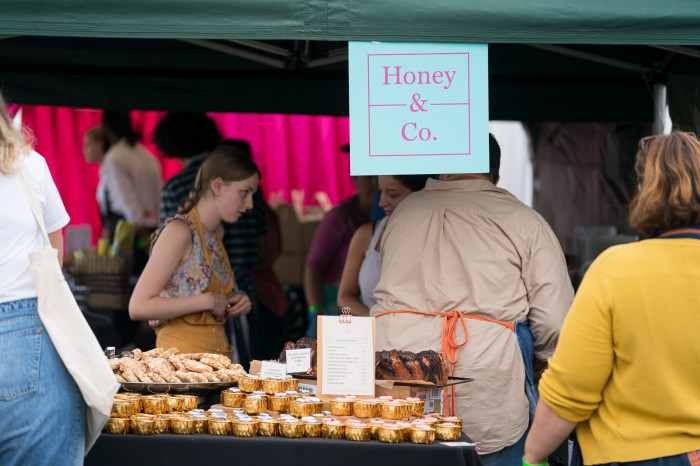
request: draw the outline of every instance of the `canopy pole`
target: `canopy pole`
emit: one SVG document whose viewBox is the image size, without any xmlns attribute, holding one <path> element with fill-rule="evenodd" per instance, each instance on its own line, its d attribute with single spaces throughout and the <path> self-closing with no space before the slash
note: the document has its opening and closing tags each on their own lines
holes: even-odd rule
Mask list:
<svg viewBox="0 0 700 466">
<path fill-rule="evenodd" d="M 650 69 L 638 64 L 605 57 L 585 52 L 564 47 L 546 44 L 527 44 L 528 46 L 545 50 L 591 61 L 641 73 L 646 73 L 650 71 Z"/>
<path fill-rule="evenodd" d="M 252 61 L 269 65 L 276 68 L 283 69 L 287 66 L 284 61 L 268 57 L 242 50 L 229 46 L 206 40 L 192 39 L 180 39 L 181 41 L 205 48 L 207 48 L 218 51 L 223 53 Z"/>
</svg>

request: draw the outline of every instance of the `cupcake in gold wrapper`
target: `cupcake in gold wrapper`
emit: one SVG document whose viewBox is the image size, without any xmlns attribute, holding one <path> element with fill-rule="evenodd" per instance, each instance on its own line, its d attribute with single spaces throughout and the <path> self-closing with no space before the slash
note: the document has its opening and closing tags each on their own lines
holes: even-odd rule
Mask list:
<svg viewBox="0 0 700 466">
<path fill-rule="evenodd" d="M 436 435 L 436 431 L 432 428 L 426 424 L 413 424 L 408 430 L 409 435 L 409 439 L 412 443 L 419 444 L 432 444 L 435 439 Z"/>
<path fill-rule="evenodd" d="M 387 401 L 379 405 L 380 418 L 395 420 L 406 418 L 410 416 L 410 406 L 406 403 L 401 401 L 393 400 L 391 401 Z"/>
<path fill-rule="evenodd" d="M 286 393 L 288 397 L 290 402 L 299 398 L 300 396 L 299 392 L 296 390 L 287 390 Z"/>
<path fill-rule="evenodd" d="M 279 433 L 281 437 L 290 438 L 300 438 L 304 436 L 305 428 L 305 424 L 297 420 L 287 420 L 285 421 L 281 421 L 279 425 Z"/>
<path fill-rule="evenodd" d="M 237 408 L 242 407 L 242 403 L 246 396 L 245 393 L 238 389 L 235 391 L 229 390 L 225 390 L 221 392 L 220 398 L 221 402 L 224 406 Z"/>
<path fill-rule="evenodd" d="M 168 412 L 169 407 L 168 403 L 167 398 L 162 396 L 155 395 L 142 396 L 143 412 L 149 414 L 164 414 Z"/>
<path fill-rule="evenodd" d="M 171 417 L 170 429 L 171 433 L 175 434 L 179 434 L 190 435 L 194 433 L 195 420 L 193 418 L 186 416 Z"/>
<path fill-rule="evenodd" d="M 349 440 L 356 441 L 367 441 L 371 439 L 371 431 L 370 426 L 364 423 L 360 422 L 350 422 L 345 425 L 345 438 Z"/>
<path fill-rule="evenodd" d="M 183 400 L 174 396 L 167 396 L 166 398 L 168 406 L 168 412 L 178 412 L 183 410 L 182 408 Z"/>
<path fill-rule="evenodd" d="M 258 427 L 258 423 L 254 421 L 243 421 L 239 420 L 232 423 L 232 432 L 234 436 L 241 437 L 252 437 L 256 436 Z"/>
<path fill-rule="evenodd" d="M 367 420 L 367 424 L 370 428 L 370 434 L 372 439 L 377 439 L 378 435 L 377 432 L 379 427 L 385 424 L 386 422 L 385 420 L 381 419 L 372 419 L 368 421 Z"/>
<path fill-rule="evenodd" d="M 304 436 L 312 438 L 321 437 L 323 433 L 323 426 L 320 421 L 313 417 L 305 417 L 301 419 L 304 423 Z"/>
<path fill-rule="evenodd" d="M 207 420 L 208 426 L 208 430 L 209 434 L 216 435 L 231 435 L 232 431 L 232 422 L 227 418 L 212 417 Z"/>
<path fill-rule="evenodd" d="M 270 378 L 262 380 L 262 389 L 266 394 L 271 395 L 277 393 L 282 392 L 287 390 L 287 384 L 285 379 L 279 378 Z"/>
<path fill-rule="evenodd" d="M 302 397 L 306 397 L 313 396 L 313 393 L 307 390 L 301 389 L 303 390 L 298 390 L 299 396 Z"/>
<path fill-rule="evenodd" d="M 285 379 L 286 386 L 286 390 L 297 391 L 298 389 L 299 384 L 299 380 L 288 375 Z"/>
<path fill-rule="evenodd" d="M 127 418 L 134 414 L 138 413 L 137 406 L 138 406 L 136 401 L 124 399 L 114 399 L 112 407 L 110 417 L 117 418 Z"/>
<path fill-rule="evenodd" d="M 258 420 L 258 426 L 257 435 L 261 436 L 265 436 L 272 437 L 277 436 L 279 432 L 279 422 L 273 419 L 266 419 L 264 420 Z"/>
<path fill-rule="evenodd" d="M 462 419 L 456 416 L 447 416 L 442 418 L 441 422 L 444 423 L 451 423 L 456 425 L 460 427 L 461 429 L 462 425 Z"/>
<path fill-rule="evenodd" d="M 369 418 L 378 417 L 379 413 L 379 401 L 376 399 L 365 399 L 356 401 L 353 405 L 353 413 L 355 417 L 362 418 Z"/>
<path fill-rule="evenodd" d="M 246 414 L 252 414 L 261 413 L 267 411 L 267 399 L 264 398 L 257 395 L 251 395 L 246 398 L 242 401 L 242 405 L 243 409 Z"/>
<path fill-rule="evenodd" d="M 344 438 L 345 434 L 345 427 L 341 421 L 335 419 L 330 421 L 323 423 L 323 437 L 330 439 L 340 439 Z"/>
<path fill-rule="evenodd" d="M 268 410 L 273 411 L 283 412 L 289 410 L 289 399 L 286 393 L 276 393 L 268 399 Z"/>
<path fill-rule="evenodd" d="M 208 433 L 208 418 L 204 415 L 193 415 L 190 416 L 193 420 L 194 427 L 193 428 L 195 434 L 203 434 Z"/>
<path fill-rule="evenodd" d="M 129 418 L 114 417 L 108 419 L 105 425 L 103 430 L 108 433 L 113 434 L 127 434 L 130 430 L 130 422 L 131 422 Z"/>
<path fill-rule="evenodd" d="M 344 397 L 339 397 L 334 400 L 330 400 L 330 410 L 331 414 L 339 416 L 348 416 L 353 414 L 353 407 L 355 400 L 354 398 Z"/>
<path fill-rule="evenodd" d="M 461 427 L 453 423 L 443 423 L 445 422 L 435 424 L 434 428 L 436 432 L 436 436 L 439 440 L 446 441 L 456 441 L 460 439 L 461 433 Z"/>
<path fill-rule="evenodd" d="M 137 435 L 150 435 L 154 433 L 154 421 L 148 418 L 135 416 L 131 418 L 130 427 L 130 433 Z"/>
<path fill-rule="evenodd" d="M 249 393 L 256 391 L 261 389 L 262 385 L 262 380 L 257 376 L 249 374 L 244 377 L 240 377 L 238 380 L 238 388 L 243 391 Z"/>
<path fill-rule="evenodd" d="M 290 402 L 289 407 L 289 411 L 292 416 L 299 418 L 307 416 L 310 416 L 315 413 L 316 403 L 308 401 L 308 399 L 304 398 L 297 398 L 299 399 Z"/>
<path fill-rule="evenodd" d="M 194 395 L 174 395 L 174 397 L 181 400 L 181 411 L 189 411 L 197 408 L 198 402 L 198 397 Z"/>
<path fill-rule="evenodd" d="M 385 424 L 378 427 L 377 432 L 377 438 L 380 442 L 389 443 L 402 443 L 404 435 L 403 428 L 394 424 Z"/>
<path fill-rule="evenodd" d="M 114 395 L 114 400 L 127 401 L 134 403 L 135 407 L 135 413 L 141 412 L 143 409 L 142 399 L 142 395 L 137 393 L 130 393 L 118 393 Z"/>
<path fill-rule="evenodd" d="M 156 434 L 166 433 L 169 432 L 170 426 L 170 422 L 168 418 L 164 416 L 153 416 L 152 419 L 154 423 L 153 428 L 153 433 Z"/>
<path fill-rule="evenodd" d="M 414 397 L 409 397 L 404 400 L 410 405 L 410 416 L 420 416 L 424 413 L 425 405 L 425 401 L 422 399 Z"/>
</svg>

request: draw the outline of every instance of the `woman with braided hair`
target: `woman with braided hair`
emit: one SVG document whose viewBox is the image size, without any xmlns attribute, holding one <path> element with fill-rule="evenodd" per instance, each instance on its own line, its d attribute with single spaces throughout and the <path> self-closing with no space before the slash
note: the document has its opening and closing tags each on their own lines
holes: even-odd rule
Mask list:
<svg viewBox="0 0 700 466">
<path fill-rule="evenodd" d="M 223 234 L 222 222 L 234 223 L 253 206 L 252 197 L 258 187 L 260 172 L 252 160 L 235 148 L 222 146 L 213 151 L 202 164 L 188 199 L 175 216 L 167 220 L 154 238 L 149 260 L 135 287 L 129 306 L 130 317 L 135 320 L 157 319 L 161 322 L 157 327 L 156 347 L 176 347 L 183 352 L 206 352 L 219 353 L 231 357 L 232 348 L 227 338 L 223 325 L 227 318 L 248 314 L 251 309 L 250 299 L 243 293 L 234 293 L 234 275 L 225 249 L 221 241 Z"/>
</svg>

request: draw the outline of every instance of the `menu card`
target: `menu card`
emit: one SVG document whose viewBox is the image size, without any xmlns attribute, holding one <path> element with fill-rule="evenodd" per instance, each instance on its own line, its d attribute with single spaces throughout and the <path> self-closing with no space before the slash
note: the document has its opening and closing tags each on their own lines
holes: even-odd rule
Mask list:
<svg viewBox="0 0 700 466">
<path fill-rule="evenodd" d="M 375 383 L 374 317 L 339 316 L 318 316 L 318 354 L 317 358 L 319 395 L 360 395 L 375 396 Z"/>
</svg>

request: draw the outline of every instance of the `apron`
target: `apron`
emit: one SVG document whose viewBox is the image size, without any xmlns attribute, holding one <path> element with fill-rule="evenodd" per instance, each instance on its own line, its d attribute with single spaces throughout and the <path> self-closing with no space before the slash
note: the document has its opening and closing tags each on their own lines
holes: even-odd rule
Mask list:
<svg viewBox="0 0 700 466">
<path fill-rule="evenodd" d="M 523 321 L 514 323 L 495 320 L 473 315 L 465 314 L 457 310 L 446 313 L 426 311 L 414 311 L 399 310 L 380 313 L 376 317 L 388 314 L 401 313 L 407 313 L 443 316 L 442 349 L 442 353 L 451 368 L 451 375 L 454 375 L 454 365 L 459 359 L 459 348 L 467 343 L 468 334 L 464 318 L 491 322 L 503 326 L 515 332 L 526 372 L 525 385 L 524 389 L 529 403 L 529 420 L 531 425 L 538 400 L 538 393 L 534 381 L 533 361 L 534 357 L 534 343 L 527 319 Z M 447 415 L 454 415 L 454 386 L 450 386 L 449 395 L 448 390 L 444 391 L 443 413 Z M 458 319 L 462 325 L 465 333 L 465 341 L 458 344 L 456 340 L 456 327 Z"/>
<path fill-rule="evenodd" d="M 232 347 L 226 335 L 223 322 L 218 322 L 214 319 L 213 315 L 206 311 L 202 311 L 169 320 L 156 330 L 157 335 L 156 347 L 169 348 L 174 347 L 183 353 L 216 353 L 232 357 Z M 202 225 L 195 207 L 190 212 L 194 221 L 202 244 L 205 261 L 212 272 L 212 278 L 208 288 L 203 293 L 211 292 L 225 294 L 228 298 L 234 289 L 233 272 L 228 283 L 223 284 L 214 271 L 206 244 Z M 218 245 L 224 253 L 225 263 L 229 264 L 229 260 L 224 247 L 218 234 L 216 234 Z"/>
</svg>

